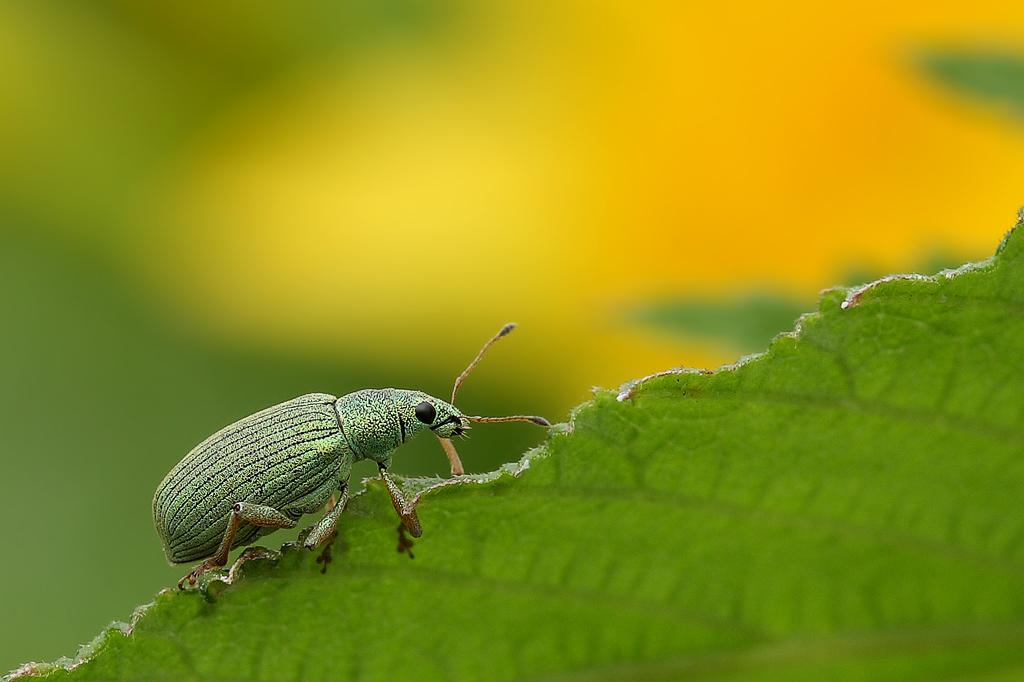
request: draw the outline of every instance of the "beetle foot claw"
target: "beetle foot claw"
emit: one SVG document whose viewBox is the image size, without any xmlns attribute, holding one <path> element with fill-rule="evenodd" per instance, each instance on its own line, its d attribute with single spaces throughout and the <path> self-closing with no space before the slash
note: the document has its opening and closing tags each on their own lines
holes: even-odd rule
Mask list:
<svg viewBox="0 0 1024 682">
<path fill-rule="evenodd" d="M 200 576 L 209 570 L 220 567 L 218 565 L 212 562 L 212 560 L 207 560 L 193 568 L 190 572 L 179 581 L 178 586 L 178 590 L 185 590 L 184 585 L 187 581 L 191 587 L 195 587 Z"/>
<path fill-rule="evenodd" d="M 328 538 L 320 554 L 316 559 L 316 563 L 324 565 L 321 570 L 321 574 L 326 574 L 327 565 L 333 561 L 332 548 L 333 543 L 338 535 L 337 530 L 334 530 Z M 309 547 L 311 551 L 314 547 Z"/>
<path fill-rule="evenodd" d="M 411 547 L 412 548 L 414 544 L 412 539 L 406 536 L 406 527 L 404 523 L 400 523 L 398 527 L 398 544 L 397 549 L 398 553 L 407 553 L 410 559 L 414 558 Z"/>
</svg>

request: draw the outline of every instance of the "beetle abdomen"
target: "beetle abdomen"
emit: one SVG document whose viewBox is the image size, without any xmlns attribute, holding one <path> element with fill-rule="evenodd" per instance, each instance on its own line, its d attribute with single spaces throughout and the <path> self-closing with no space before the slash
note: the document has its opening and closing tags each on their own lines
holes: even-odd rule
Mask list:
<svg viewBox="0 0 1024 682">
<path fill-rule="evenodd" d="M 161 537 L 167 557 L 172 563 L 183 563 L 206 558 L 216 553 L 225 533 L 231 508 L 237 502 L 248 502 L 272 507 L 296 519 L 319 508 L 348 473 L 339 470 L 350 459 L 340 456 L 347 447 L 340 429 L 334 405 L 336 397 L 326 394 L 308 394 L 272 407 L 238 421 L 210 436 L 186 455 L 158 486 L 153 501 L 154 522 Z M 273 530 L 241 522 L 232 547 L 250 544 L 258 537 Z"/>
</svg>

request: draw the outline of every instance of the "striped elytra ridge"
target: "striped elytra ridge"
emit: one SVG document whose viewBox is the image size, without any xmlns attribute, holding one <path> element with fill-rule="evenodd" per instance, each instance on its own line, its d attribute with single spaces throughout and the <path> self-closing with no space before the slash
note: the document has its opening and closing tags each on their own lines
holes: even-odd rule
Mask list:
<svg viewBox="0 0 1024 682">
<path fill-rule="evenodd" d="M 232 507 L 240 501 L 272 507 L 296 521 L 303 515 L 321 510 L 332 493 L 346 486 L 353 462 L 368 458 L 390 466 L 391 452 L 418 432 L 425 425 L 401 416 L 412 409 L 405 406 L 434 398 L 420 392 L 391 389 L 366 389 L 338 398 L 328 394 L 316 393 L 304 395 L 239 420 L 207 438 L 186 455 L 158 486 L 153 501 L 154 521 L 169 561 L 177 565 L 213 556 L 224 537 Z M 275 530 L 241 521 L 231 548 L 247 545 Z"/>
<path fill-rule="evenodd" d="M 169 561 L 176 564 L 203 559 L 215 553 L 223 538 L 232 506 L 240 501 L 256 501 L 278 509 L 294 519 L 321 507 L 349 473 L 340 471 L 341 464 L 351 459 L 341 455 L 346 447 L 335 407 L 336 397 L 325 394 L 309 394 L 269 408 L 238 421 L 212 435 L 197 446 L 169 473 L 158 487 L 153 500 L 154 520 Z M 233 547 L 248 544 L 274 529 L 242 523 L 235 537 Z"/>
</svg>

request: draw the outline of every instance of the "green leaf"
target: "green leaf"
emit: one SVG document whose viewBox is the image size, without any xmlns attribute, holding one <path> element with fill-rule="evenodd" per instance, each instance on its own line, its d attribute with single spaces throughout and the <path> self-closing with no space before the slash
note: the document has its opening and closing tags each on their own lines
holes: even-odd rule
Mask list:
<svg viewBox="0 0 1024 682">
<path fill-rule="evenodd" d="M 1024 257 L 1024 230 L 1017 228 L 990 261 L 933 276 L 894 277 L 852 290 L 826 292 L 818 313 L 802 317 L 798 333 L 777 338 L 765 355 L 713 373 L 677 370 L 636 382 L 618 393 L 600 392 L 517 466 L 458 482 L 407 480 L 408 490 L 422 492 L 419 514 L 426 531 L 409 556 L 397 552 L 396 516 L 379 481 L 352 502 L 324 573 L 314 554 L 286 546 L 280 559 L 258 559 L 239 564 L 231 584 L 208 579 L 204 590 L 163 592 L 131 625 L 109 628 L 78 661 L 38 669 L 52 679 L 440 680 L 607 679 L 835 680 L 1018 679 L 1024 676 Z"/>
<path fill-rule="evenodd" d="M 795 322 L 811 305 L 809 301 L 768 290 L 755 290 L 730 297 L 706 298 L 690 295 L 652 301 L 632 306 L 624 315 L 629 323 L 643 325 L 656 330 L 692 339 L 716 342 L 743 354 L 759 351 L 765 348 L 776 335 L 792 330 Z M 939 245 L 934 245 L 919 261 L 915 272 L 932 273 L 955 267 L 963 261 Z M 848 286 L 859 285 L 877 279 L 886 273 L 868 263 L 849 263 L 841 282 Z"/>
<path fill-rule="evenodd" d="M 730 300 L 679 299 L 652 303 L 637 307 L 629 316 L 629 321 L 683 336 L 722 341 L 742 353 L 749 353 L 765 348 L 774 336 L 792 329 L 795 321 L 809 307 L 802 302 L 777 295 L 755 293 Z"/>
<path fill-rule="evenodd" d="M 956 92 L 981 101 L 1005 106 L 1018 115 L 1024 114 L 1024 58 L 1019 54 L 982 49 L 949 49 L 929 51 L 922 54 L 918 61 L 920 68 L 931 77 Z"/>
</svg>

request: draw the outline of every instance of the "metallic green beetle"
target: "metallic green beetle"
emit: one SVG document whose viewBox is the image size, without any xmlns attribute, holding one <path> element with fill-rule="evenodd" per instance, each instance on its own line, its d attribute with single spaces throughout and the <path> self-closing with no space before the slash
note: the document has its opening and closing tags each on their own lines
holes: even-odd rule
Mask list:
<svg viewBox="0 0 1024 682">
<path fill-rule="evenodd" d="M 340 397 L 318 393 L 304 395 L 244 418 L 215 433 L 191 450 L 158 485 L 153 501 L 153 518 L 167 557 L 173 565 L 205 559 L 178 583 L 180 589 L 187 580 L 192 585 L 205 570 L 226 565 L 229 552 L 277 529 L 295 527 L 300 517 L 328 505 L 328 512 L 305 537 L 304 546 L 311 550 L 323 545 L 332 534 L 345 507 L 352 463 L 366 459 L 375 461 L 404 527 L 416 538 L 422 534 L 421 522 L 387 472 L 394 451 L 427 427 L 436 434 L 449 457 L 453 475 L 465 473 L 450 438 L 463 434 L 471 422 L 529 421 L 542 426 L 551 426 L 544 418 L 534 416 L 482 417 L 465 415 L 453 405 L 460 384 L 492 344 L 516 327 L 509 323 L 487 343 L 467 369 L 457 378 L 450 403 L 418 391 L 395 389 L 365 389 Z M 328 503 L 337 489 L 341 499 L 331 507 Z"/>
</svg>

